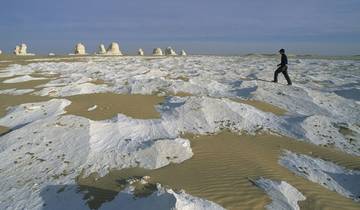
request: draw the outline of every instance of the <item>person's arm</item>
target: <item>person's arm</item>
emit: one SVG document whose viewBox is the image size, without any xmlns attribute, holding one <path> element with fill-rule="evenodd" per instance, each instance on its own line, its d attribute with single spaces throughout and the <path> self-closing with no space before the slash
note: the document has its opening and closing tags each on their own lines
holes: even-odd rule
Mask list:
<svg viewBox="0 0 360 210">
<path fill-rule="evenodd" d="M 282 65 L 283 61 L 283 54 L 281 57 L 281 63 L 280 63 L 277 65 L 278 67 Z"/>
</svg>

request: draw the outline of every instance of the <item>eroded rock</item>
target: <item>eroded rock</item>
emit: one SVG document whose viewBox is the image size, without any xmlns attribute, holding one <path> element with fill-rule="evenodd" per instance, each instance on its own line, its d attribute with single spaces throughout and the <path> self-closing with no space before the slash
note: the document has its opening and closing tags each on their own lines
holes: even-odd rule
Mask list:
<svg viewBox="0 0 360 210">
<path fill-rule="evenodd" d="M 144 54 L 144 52 L 142 48 L 138 49 L 138 54 L 139 56 L 143 56 Z"/>
<path fill-rule="evenodd" d="M 165 55 L 168 55 L 173 56 L 177 55 L 175 51 L 170 47 L 170 46 L 166 48 L 165 51 Z"/>
<path fill-rule="evenodd" d="M 98 50 L 97 54 L 106 54 L 106 50 L 104 44 L 100 44 Z"/>
<path fill-rule="evenodd" d="M 162 48 L 155 48 L 153 51 L 153 55 L 158 56 L 162 56 L 163 54 L 162 50 L 160 49 Z"/>
<path fill-rule="evenodd" d="M 77 55 L 84 55 L 86 54 L 86 50 L 84 44 L 80 43 L 78 43 L 75 47 L 74 54 Z"/>
<path fill-rule="evenodd" d="M 112 55 L 122 55 L 122 52 L 120 51 L 119 44 L 115 42 L 112 42 L 109 46 L 106 52 L 107 54 Z"/>
</svg>

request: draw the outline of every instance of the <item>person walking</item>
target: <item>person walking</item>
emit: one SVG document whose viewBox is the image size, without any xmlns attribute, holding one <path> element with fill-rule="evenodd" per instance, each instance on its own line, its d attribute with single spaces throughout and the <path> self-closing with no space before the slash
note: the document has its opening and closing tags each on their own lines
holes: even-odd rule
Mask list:
<svg viewBox="0 0 360 210">
<path fill-rule="evenodd" d="M 287 81 L 288 85 L 292 85 L 292 83 L 287 71 L 288 69 L 288 65 L 287 67 L 288 62 L 287 55 L 286 57 L 285 51 L 284 49 L 280 49 L 279 52 L 281 55 L 281 63 L 277 65 L 278 67 L 274 74 L 274 78 L 273 82 L 277 83 L 278 81 L 278 74 L 281 73 L 282 73 Z"/>
</svg>

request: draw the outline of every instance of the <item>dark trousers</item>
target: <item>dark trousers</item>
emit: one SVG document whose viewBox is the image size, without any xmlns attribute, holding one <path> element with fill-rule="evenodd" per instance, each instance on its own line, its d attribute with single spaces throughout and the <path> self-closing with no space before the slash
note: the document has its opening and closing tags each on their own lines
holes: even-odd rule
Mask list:
<svg viewBox="0 0 360 210">
<path fill-rule="evenodd" d="M 275 71 L 274 76 L 274 82 L 278 82 L 278 75 L 279 73 L 283 73 L 284 76 L 287 81 L 287 82 L 290 86 L 292 83 L 289 76 L 287 71 L 288 67 L 286 66 L 281 66 Z"/>
</svg>

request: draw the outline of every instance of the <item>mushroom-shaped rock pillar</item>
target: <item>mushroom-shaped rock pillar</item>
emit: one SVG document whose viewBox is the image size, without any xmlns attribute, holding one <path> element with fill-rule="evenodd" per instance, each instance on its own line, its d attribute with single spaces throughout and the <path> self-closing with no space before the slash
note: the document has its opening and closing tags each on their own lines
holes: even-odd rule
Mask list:
<svg viewBox="0 0 360 210">
<path fill-rule="evenodd" d="M 84 45 L 82 43 L 78 43 L 75 47 L 74 54 L 77 55 L 84 55 L 86 54 L 86 50 Z"/>
<path fill-rule="evenodd" d="M 22 55 L 27 55 L 27 45 L 23 43 L 20 45 L 19 54 Z"/>
<path fill-rule="evenodd" d="M 106 50 L 104 44 L 100 44 L 98 50 L 97 54 L 106 54 Z"/>
<path fill-rule="evenodd" d="M 19 55 L 20 53 L 20 46 L 18 45 L 16 45 L 14 51 L 12 52 L 16 55 Z"/>
<path fill-rule="evenodd" d="M 110 55 L 122 55 L 122 52 L 120 51 L 119 44 L 115 42 L 112 42 L 109 46 L 106 53 Z"/>
<path fill-rule="evenodd" d="M 153 55 L 156 56 L 162 56 L 163 54 L 162 50 L 160 49 L 162 48 L 155 48 L 153 51 Z"/>
<path fill-rule="evenodd" d="M 144 52 L 142 48 L 138 49 L 138 54 L 139 56 L 143 56 L 144 54 Z"/>
<path fill-rule="evenodd" d="M 13 52 L 16 55 L 34 55 L 36 54 L 30 53 L 28 53 L 27 50 L 27 45 L 23 43 L 20 45 L 16 45 L 16 46 Z"/>
<path fill-rule="evenodd" d="M 183 56 L 187 56 L 187 53 L 183 50 L 181 50 L 180 55 Z"/>
<path fill-rule="evenodd" d="M 177 55 L 175 51 L 170 47 L 167 47 L 165 50 L 165 55 L 168 55 L 173 56 Z"/>
</svg>

